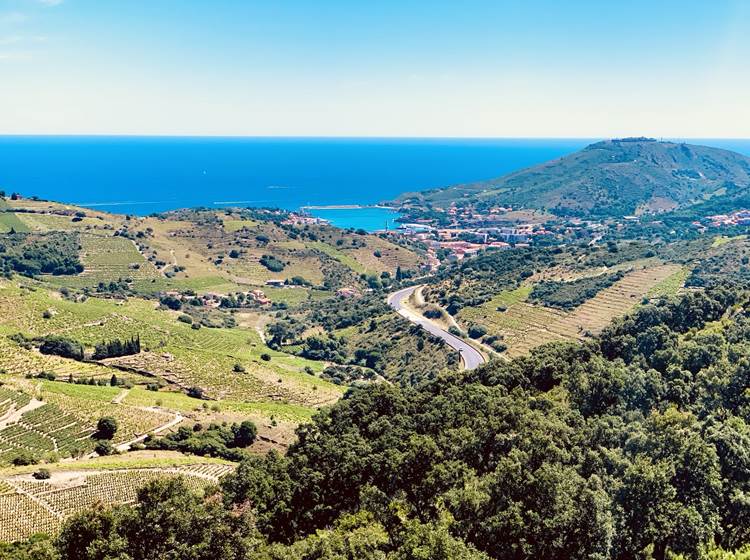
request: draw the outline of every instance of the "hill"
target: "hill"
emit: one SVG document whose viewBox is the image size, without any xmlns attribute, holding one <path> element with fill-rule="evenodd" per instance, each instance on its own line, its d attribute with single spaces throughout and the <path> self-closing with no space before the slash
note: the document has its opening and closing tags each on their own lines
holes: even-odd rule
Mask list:
<svg viewBox="0 0 750 560">
<path fill-rule="evenodd" d="M 676 209 L 719 197 L 733 197 L 750 188 L 750 158 L 730 151 L 704 146 L 660 141 L 644 138 L 628 138 L 597 142 L 576 153 L 491 180 L 416 193 L 408 193 L 399 198 L 399 202 L 448 206 L 453 203 L 474 204 L 480 208 L 498 205 L 543 209 L 559 215 L 600 216 L 619 216 Z"/>
</svg>

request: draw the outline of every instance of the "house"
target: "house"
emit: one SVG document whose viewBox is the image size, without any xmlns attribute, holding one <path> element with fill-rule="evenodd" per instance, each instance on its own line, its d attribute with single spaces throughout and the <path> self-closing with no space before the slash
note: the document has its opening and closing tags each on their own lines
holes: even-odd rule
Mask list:
<svg viewBox="0 0 750 560">
<path fill-rule="evenodd" d="M 343 298 L 352 298 L 357 297 L 361 294 L 354 288 L 350 287 L 345 287 L 337 290 L 336 295 Z"/>
</svg>

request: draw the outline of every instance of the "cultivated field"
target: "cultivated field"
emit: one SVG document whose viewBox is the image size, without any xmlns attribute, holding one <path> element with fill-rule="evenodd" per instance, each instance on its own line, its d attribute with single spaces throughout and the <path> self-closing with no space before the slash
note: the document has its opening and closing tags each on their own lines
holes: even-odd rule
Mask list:
<svg viewBox="0 0 750 560">
<path fill-rule="evenodd" d="M 501 336 L 508 348 L 506 354 L 511 357 L 527 353 L 530 349 L 548 342 L 577 340 L 599 331 L 609 323 L 613 318 L 624 314 L 637 305 L 647 296 L 668 295 L 675 292 L 684 283 L 685 273 L 678 265 L 665 264 L 652 266 L 630 272 L 612 286 L 601 291 L 597 295 L 571 311 L 567 312 L 527 303 L 526 299 L 531 291 L 529 286 L 499 294 L 482 306 L 462 309 L 458 317 L 463 324 L 478 323 L 487 327 L 489 334 Z"/>
<path fill-rule="evenodd" d="M 254 401 L 271 401 L 316 406 L 333 402 L 340 397 L 342 389 L 303 371 L 307 367 L 318 373 L 323 364 L 267 349 L 254 328 L 203 328 L 197 330 L 177 320 L 178 313 L 156 309 L 154 302 L 135 298 L 122 302 L 91 297 L 81 302 L 66 300 L 44 288 L 23 289 L 19 284 L 6 281 L 0 285 L 0 346 L 7 349 L 0 361 L 7 364 L 6 372 L 20 375 L 35 374 L 45 371 L 53 372 L 65 380 L 66 376 L 105 378 L 119 372 L 101 365 L 84 363 L 40 354 L 34 350 L 25 350 L 4 336 L 18 332 L 31 336 L 60 335 L 78 341 L 91 348 L 98 343 L 117 338 L 123 340 L 140 335 L 143 351 L 137 355 L 111 359 L 103 363 L 160 377 L 184 389 L 195 386 L 203 388 L 212 398 L 230 398 Z M 245 370 L 241 374 L 234 370 L 238 363 Z"/>
<path fill-rule="evenodd" d="M 45 481 L 34 480 L 30 475 L 11 476 L 0 480 L 0 541 L 12 541 L 26 538 L 36 533 L 43 532 L 54 534 L 66 517 L 89 508 L 95 504 L 109 505 L 131 503 L 136 500 L 138 489 L 151 480 L 181 476 L 193 489 L 200 490 L 210 484 L 214 484 L 234 468 L 229 465 L 213 463 L 201 463 L 196 460 L 196 464 L 177 467 L 81 471 L 53 471 L 52 477 Z"/>
</svg>

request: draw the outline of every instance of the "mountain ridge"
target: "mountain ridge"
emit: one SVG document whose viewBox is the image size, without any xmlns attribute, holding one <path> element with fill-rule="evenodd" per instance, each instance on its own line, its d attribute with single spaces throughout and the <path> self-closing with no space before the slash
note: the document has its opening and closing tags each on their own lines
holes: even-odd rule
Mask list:
<svg viewBox="0 0 750 560">
<path fill-rule="evenodd" d="M 558 215 L 599 216 L 618 216 L 666 211 L 688 206 L 721 196 L 734 195 L 750 188 L 750 158 L 728 150 L 693 144 L 660 141 L 650 138 L 639 137 L 607 140 L 594 143 L 577 152 L 493 179 L 416 193 L 406 193 L 396 200 L 402 203 L 432 204 L 439 207 L 461 202 L 473 204 L 479 207 L 508 206 L 542 209 Z"/>
</svg>

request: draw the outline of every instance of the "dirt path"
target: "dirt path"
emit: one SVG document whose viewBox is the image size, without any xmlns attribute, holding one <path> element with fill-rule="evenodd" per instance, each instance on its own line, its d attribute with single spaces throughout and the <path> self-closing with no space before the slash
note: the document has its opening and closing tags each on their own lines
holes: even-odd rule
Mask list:
<svg viewBox="0 0 750 560">
<path fill-rule="evenodd" d="M 21 416 L 27 412 L 31 411 L 44 405 L 45 402 L 34 398 L 25 406 L 19 409 L 12 410 L 6 414 L 4 418 L 0 419 L 0 429 L 4 428 L 8 425 L 18 422 L 21 418 Z"/>
<path fill-rule="evenodd" d="M 170 249 L 170 254 L 172 259 L 172 263 L 167 263 L 160 268 L 159 271 L 160 273 L 165 274 L 166 269 L 171 266 L 175 266 L 174 267 L 178 266 L 178 262 L 175 253 L 173 249 Z"/>
<path fill-rule="evenodd" d="M 130 390 L 128 389 L 124 389 L 113 398 L 112 403 L 115 404 L 121 404 L 125 397 L 129 394 Z"/>
<path fill-rule="evenodd" d="M 134 439 L 116 446 L 117 451 L 123 452 L 129 450 L 132 445 L 143 441 L 150 435 L 157 435 L 160 433 L 170 429 L 183 421 L 184 417 L 180 412 L 174 412 L 174 418 L 165 424 L 153 430 Z"/>
</svg>

